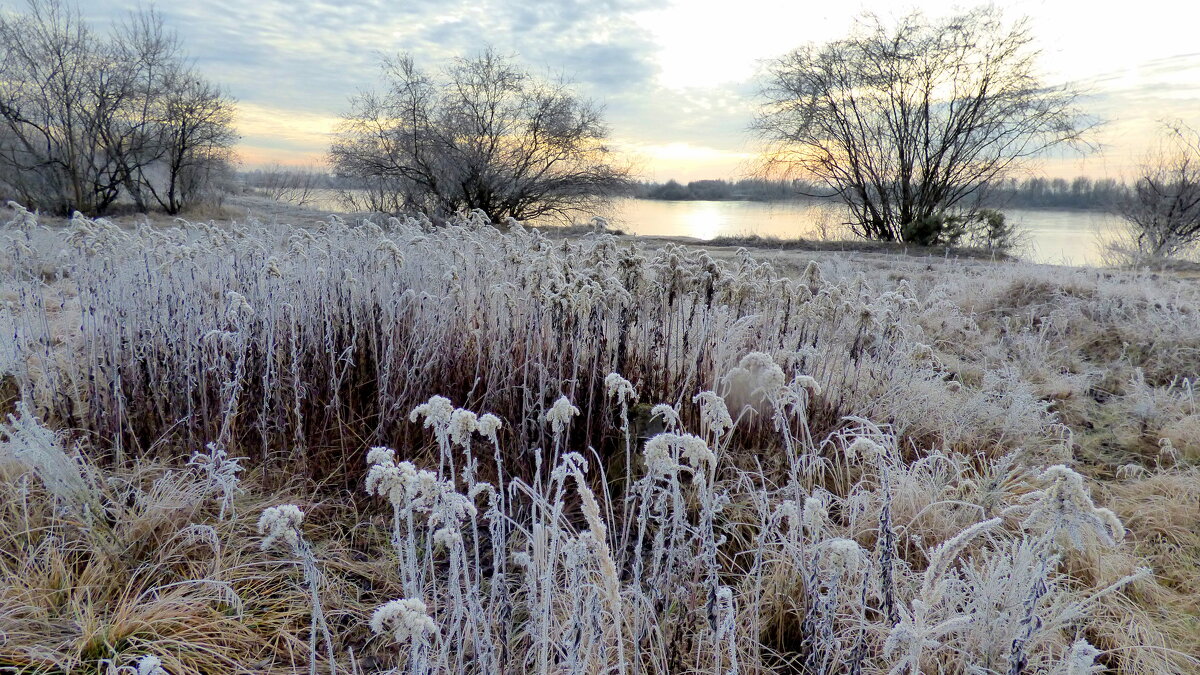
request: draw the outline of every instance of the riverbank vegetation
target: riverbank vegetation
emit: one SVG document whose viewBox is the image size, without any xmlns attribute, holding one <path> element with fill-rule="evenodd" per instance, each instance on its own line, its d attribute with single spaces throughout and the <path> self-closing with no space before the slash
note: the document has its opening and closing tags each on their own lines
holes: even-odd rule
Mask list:
<svg viewBox="0 0 1200 675">
<path fill-rule="evenodd" d="M 750 672 L 1179 673 L 1196 669 L 1200 544 L 1200 421 L 1194 391 L 1200 298 L 1194 285 L 1171 277 L 929 258 L 861 261 L 834 253 L 763 264 L 741 251 L 716 256 L 676 245 L 652 250 L 605 234 L 553 240 L 513 223 L 504 234 L 477 213 L 440 229 L 421 219 L 347 222 L 332 216 L 308 228 L 255 222 L 127 228 L 81 217 L 50 227 L 18 208 L 3 231 L 0 365 L 6 422 L 1 429 L 0 666 L 20 672 L 167 673 L 294 672 Z"/>
</svg>

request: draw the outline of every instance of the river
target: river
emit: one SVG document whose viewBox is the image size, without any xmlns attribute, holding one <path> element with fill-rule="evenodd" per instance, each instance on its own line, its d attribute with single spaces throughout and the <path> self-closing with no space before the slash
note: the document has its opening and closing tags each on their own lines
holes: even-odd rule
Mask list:
<svg viewBox="0 0 1200 675">
<path fill-rule="evenodd" d="M 785 238 L 853 238 L 840 223 L 844 221 L 843 208 L 831 202 L 665 201 L 626 199 L 612 204 L 609 220 L 611 225 L 632 234 L 662 236 L 684 236 L 707 240 L 722 236 L 758 235 Z M 1004 209 L 1008 221 L 1020 225 L 1023 242 L 1014 253 L 1019 257 L 1041 263 L 1076 265 L 1102 265 L 1104 241 L 1119 230 L 1120 220 L 1113 214 L 1097 211 L 1058 209 Z"/>
<path fill-rule="evenodd" d="M 848 239 L 854 236 L 842 226 L 844 208 L 832 202 L 806 201 L 762 202 L 740 201 L 673 201 L 622 199 L 611 204 L 604 213 L 611 226 L 632 234 L 652 236 L 679 236 L 709 240 L 722 236 L 758 235 L 783 238 Z M 1103 265 L 1104 241 L 1118 231 L 1121 222 L 1115 215 L 1100 211 L 1061 209 L 1003 209 L 1006 217 L 1020 226 L 1022 242 L 1013 253 L 1021 258 L 1041 263 L 1073 265 Z M 337 211 L 345 207 L 337 200 L 335 191 L 320 190 L 311 206 Z"/>
</svg>

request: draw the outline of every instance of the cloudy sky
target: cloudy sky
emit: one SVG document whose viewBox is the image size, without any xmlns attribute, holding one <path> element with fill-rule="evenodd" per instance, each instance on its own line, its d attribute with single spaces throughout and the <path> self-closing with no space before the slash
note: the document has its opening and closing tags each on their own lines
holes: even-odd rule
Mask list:
<svg viewBox="0 0 1200 675">
<path fill-rule="evenodd" d="M 794 0 L 683 1 L 655 0 L 160 0 L 155 3 L 169 26 L 181 33 L 200 70 L 229 89 L 240 102 L 241 157 L 248 168 L 268 163 L 303 164 L 320 162 L 337 118 L 354 92 L 379 86 L 379 56 L 404 51 L 428 65 L 490 45 L 514 55 L 535 71 L 568 75 L 583 93 L 603 105 L 617 146 L 632 154 L 647 179 L 734 177 L 750 166 L 756 150 L 745 129 L 753 116 L 763 61 L 807 42 L 820 42 L 845 35 L 855 15 L 868 10 L 887 17 L 917 6 L 932 15 L 948 13 L 961 3 L 925 1 L 901 8 L 887 2 L 807 3 Z M 1180 0 L 1147 0 L 1109 5 L 1075 0 L 1015 0 L 1001 4 L 1009 18 L 1024 15 L 1031 19 L 1049 82 L 1077 82 L 1091 91 L 1087 110 L 1107 120 L 1095 138 L 1102 150 L 1087 157 L 1057 156 L 1043 162 L 1040 170 L 1053 175 L 1119 176 L 1137 160 L 1160 118 L 1181 118 L 1200 128 L 1200 45 L 1193 32 L 1200 23 L 1200 5 Z M 79 0 L 84 15 L 100 26 L 136 8 L 140 0 Z M 0 0 L 0 8 L 19 9 L 23 0 Z"/>
</svg>

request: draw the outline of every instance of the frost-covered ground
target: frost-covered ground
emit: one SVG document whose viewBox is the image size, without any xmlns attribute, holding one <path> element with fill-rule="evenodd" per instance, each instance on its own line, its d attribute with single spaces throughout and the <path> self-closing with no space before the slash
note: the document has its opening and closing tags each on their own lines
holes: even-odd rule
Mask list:
<svg viewBox="0 0 1200 675">
<path fill-rule="evenodd" d="M 1151 274 L 892 255 L 696 248 L 603 235 L 548 236 L 516 225 L 503 232 L 470 218 L 443 229 L 415 220 L 350 221 L 315 212 L 266 212 L 244 201 L 234 223 L 43 222 L 11 210 L 0 238 L 0 404 L 14 415 L 0 433 L 0 667 L 25 672 L 291 672 L 666 673 L 1175 673 L 1196 671 L 1200 590 L 1200 416 L 1192 387 L 1200 367 L 1200 291 L 1193 280 Z"/>
</svg>

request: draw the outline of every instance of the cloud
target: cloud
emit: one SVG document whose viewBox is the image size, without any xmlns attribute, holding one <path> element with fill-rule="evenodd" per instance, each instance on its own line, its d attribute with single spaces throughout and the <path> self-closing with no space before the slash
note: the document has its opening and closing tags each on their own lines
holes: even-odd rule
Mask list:
<svg viewBox="0 0 1200 675">
<path fill-rule="evenodd" d="M 535 72 L 568 78 L 581 93 L 604 107 L 616 146 L 635 148 L 697 148 L 721 154 L 699 164 L 732 173 L 756 147 L 747 129 L 756 111 L 756 73 L 764 60 L 810 40 L 822 41 L 846 32 L 857 9 L 847 7 L 821 9 L 773 0 L 743 0 L 739 3 L 664 0 L 282 0 L 156 0 L 167 25 L 180 33 L 199 69 L 224 86 L 241 102 L 244 157 L 319 157 L 326 150 L 328 125 L 346 110 L 354 93 L 381 86 L 380 56 L 410 52 L 423 67 L 434 68 L 452 57 L 474 54 L 488 45 L 517 58 Z M 1170 55 L 1168 42 L 1124 31 L 1125 44 L 1158 45 L 1138 49 L 1142 62 L 1097 43 L 1093 36 L 1118 20 L 1092 12 L 1089 36 L 1064 33 L 1075 24 L 1050 20 L 1056 9 L 1033 0 L 1023 0 L 1053 61 L 1085 61 L 1064 78 L 1087 72 L 1095 93 L 1085 103 L 1110 123 L 1103 129 L 1103 144 L 1111 148 L 1139 143 L 1154 118 L 1195 116 L 1200 107 L 1200 53 Z M 145 5 L 144 0 L 79 0 L 83 14 L 99 27 Z M 692 161 L 655 150 L 643 152 L 650 173 L 659 175 Z M 0 7 L 20 7 L 19 0 L 0 0 Z"/>
</svg>

